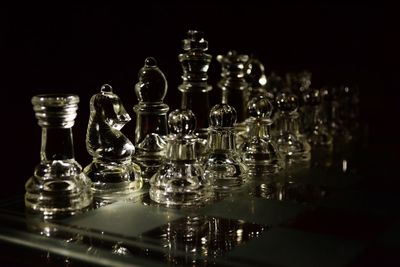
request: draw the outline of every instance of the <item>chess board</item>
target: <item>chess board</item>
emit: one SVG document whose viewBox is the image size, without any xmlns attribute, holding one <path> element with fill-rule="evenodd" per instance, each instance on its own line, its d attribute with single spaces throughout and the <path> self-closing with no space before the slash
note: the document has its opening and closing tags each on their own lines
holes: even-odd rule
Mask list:
<svg viewBox="0 0 400 267">
<path fill-rule="evenodd" d="M 0 206 L 2 220 L 0 237 L 3 254 L 0 258 L 5 262 L 13 262 L 18 258 L 20 265 L 28 259 L 52 266 L 136 266 L 162 266 L 166 264 L 176 266 L 380 266 L 400 264 L 399 250 L 400 240 L 400 213 L 397 205 L 398 195 L 390 190 L 379 192 L 370 188 L 366 174 L 361 171 L 340 171 L 331 167 L 305 170 L 249 181 L 239 190 L 228 196 L 214 200 L 200 207 L 177 208 L 161 206 L 151 201 L 146 187 L 137 196 L 136 201 L 115 203 L 49 224 L 26 216 L 22 197 L 2 202 Z"/>
</svg>

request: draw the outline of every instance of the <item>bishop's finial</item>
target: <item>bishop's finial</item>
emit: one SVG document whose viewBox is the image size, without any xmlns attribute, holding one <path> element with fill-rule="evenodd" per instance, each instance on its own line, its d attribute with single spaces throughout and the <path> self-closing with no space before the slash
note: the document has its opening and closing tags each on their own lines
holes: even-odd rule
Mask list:
<svg viewBox="0 0 400 267">
<path fill-rule="evenodd" d="M 168 120 L 169 127 L 172 134 L 180 134 L 184 135 L 191 134 L 193 133 L 196 127 L 196 119 L 194 114 L 191 110 L 187 110 L 177 109 L 170 113 Z"/>
<path fill-rule="evenodd" d="M 273 107 L 271 103 L 267 98 L 263 96 L 258 96 L 260 97 L 255 97 L 249 101 L 248 106 L 248 110 L 249 114 L 251 117 L 260 118 L 268 118 L 272 115 Z"/>
<path fill-rule="evenodd" d="M 104 84 L 103 86 L 102 84 L 101 90 L 100 88 L 101 93 L 112 93 L 113 91 L 113 90 L 112 86 L 108 84 Z"/>
<path fill-rule="evenodd" d="M 211 109 L 209 117 L 210 125 L 216 127 L 233 127 L 235 122 L 236 122 L 237 116 L 236 110 L 231 106 L 227 104 L 217 104 Z"/>
<path fill-rule="evenodd" d="M 167 92 L 167 81 L 165 76 L 162 71 L 158 68 L 156 60 L 152 56 L 145 59 L 144 65 L 139 71 L 138 76 L 139 80 L 135 87 L 135 92 L 139 101 L 142 102 L 162 102 Z"/>
</svg>

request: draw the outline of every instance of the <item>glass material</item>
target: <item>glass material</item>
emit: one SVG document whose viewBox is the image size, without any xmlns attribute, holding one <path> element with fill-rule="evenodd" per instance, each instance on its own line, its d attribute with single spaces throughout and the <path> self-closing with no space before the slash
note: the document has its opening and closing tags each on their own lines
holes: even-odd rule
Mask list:
<svg viewBox="0 0 400 267">
<path fill-rule="evenodd" d="M 243 184 L 246 178 L 247 168 L 242 162 L 238 152 L 236 150 L 235 133 L 234 124 L 236 121 L 236 112 L 234 108 L 227 104 L 217 104 L 211 109 L 210 116 L 210 123 L 208 139 L 208 149 L 204 166 L 206 175 L 212 180 L 214 190 L 223 194 L 229 193 L 232 189 L 236 188 Z"/>
<path fill-rule="evenodd" d="M 241 146 L 242 156 L 244 164 L 248 167 L 250 176 L 260 176 L 275 173 L 281 168 L 283 163 L 280 157 L 276 146 L 272 143 L 270 133 L 270 126 L 273 122 L 270 118 L 272 111 L 272 105 L 268 99 L 263 96 L 258 96 L 249 101 L 248 106 L 248 111 L 251 118 L 247 120 L 249 130 L 247 138 Z"/>
<path fill-rule="evenodd" d="M 211 180 L 204 174 L 204 169 L 198 159 L 197 143 L 197 139 L 194 134 L 194 130 L 196 126 L 196 118 L 192 111 L 188 110 L 175 110 L 169 114 L 169 122 L 170 134 L 167 140 L 166 160 L 156 174 L 150 179 L 150 196 L 153 201 L 168 205 L 192 205 L 201 204 L 208 200 L 212 194 Z"/>
<path fill-rule="evenodd" d="M 285 160 L 287 164 L 302 161 L 310 161 L 310 146 L 306 139 L 300 134 L 298 124 L 299 123 L 297 110 L 298 106 L 298 100 L 296 95 L 288 93 L 281 93 L 277 95 L 276 102 L 276 106 L 278 110 L 276 117 L 277 117 L 276 124 L 277 135 L 274 139 L 277 144 L 277 148 Z"/>
<path fill-rule="evenodd" d="M 210 110 L 209 97 L 209 91 L 212 90 L 212 86 L 208 84 L 208 77 L 207 73 L 211 62 L 212 56 L 204 52 L 208 50 L 208 42 L 204 39 L 204 35 L 202 32 L 195 30 L 189 30 L 187 33 L 187 38 L 183 40 L 183 49 L 186 53 L 179 54 L 178 58 L 181 64 L 183 72 L 182 77 L 182 84 L 178 87 L 182 94 L 182 98 L 181 109 L 190 109 L 195 114 L 197 122 L 197 128 L 195 132 L 199 137 L 205 140 L 207 139 L 208 115 Z"/>
<path fill-rule="evenodd" d="M 158 67 L 155 59 L 151 57 L 145 59 L 144 67 L 140 69 L 138 76 L 139 80 L 135 87 L 135 92 L 139 102 L 134 108 L 136 115 L 135 142 L 136 152 L 134 156 L 134 161 L 141 167 L 142 177 L 146 182 L 157 172 L 165 156 L 166 143 L 165 139 L 168 133 L 167 113 L 170 108 L 163 101 L 167 92 L 167 81 L 164 75 Z"/>
<path fill-rule="evenodd" d="M 230 105 L 234 107 L 237 112 L 237 121 L 240 125 L 247 117 L 247 111 L 248 95 L 249 85 L 245 78 L 247 72 L 249 57 L 248 55 L 242 55 L 237 53 L 236 51 L 232 50 L 227 53 L 227 55 L 218 55 L 217 58 L 218 62 L 220 62 L 222 69 L 221 75 L 222 77 L 221 81 L 218 84 L 222 91 L 222 102 Z"/>
<path fill-rule="evenodd" d="M 40 155 L 40 164 L 36 166 L 33 176 L 29 179 L 25 185 L 25 205 L 29 211 L 42 214 L 48 217 L 74 214 L 88 208 L 92 203 L 91 183 L 89 178 L 81 171 L 81 166 L 75 160 L 74 155 L 72 129 L 77 113 L 79 97 L 75 95 L 57 95 L 48 94 L 33 96 L 32 102 L 36 117 L 39 125 L 42 129 L 42 139 Z"/>
<path fill-rule="evenodd" d="M 83 170 L 92 181 L 92 189 L 95 197 L 96 205 L 102 205 L 123 199 L 128 199 L 134 197 L 134 193 L 141 188 L 143 183 L 140 173 L 140 167 L 136 164 L 132 162 L 132 156 L 135 150 L 134 146 L 130 141 L 120 130 L 131 118 L 124 108 L 121 99 L 114 93 L 110 85 L 105 84 L 101 88 L 100 93 L 93 95 L 90 101 L 90 116 L 86 136 L 86 145 L 88 153 L 93 157 L 93 161 Z"/>
<path fill-rule="evenodd" d="M 304 125 L 309 143 L 313 147 L 321 147 L 331 149 L 332 145 L 332 137 L 329 132 L 324 122 L 324 120 L 321 103 L 321 98 L 320 91 L 315 89 L 311 89 L 304 92 L 303 96 L 303 100 L 307 108 L 307 113 L 303 114 L 305 118 Z"/>
<path fill-rule="evenodd" d="M 252 56 L 247 63 L 247 70 L 245 78 L 249 86 L 248 91 L 249 89 L 249 95 L 248 99 L 251 99 L 256 96 L 263 95 L 272 101 L 274 100 L 274 94 L 267 89 L 267 83 L 270 81 L 267 81 L 267 77 L 265 73 L 265 68 L 262 62 L 258 59 Z"/>
</svg>

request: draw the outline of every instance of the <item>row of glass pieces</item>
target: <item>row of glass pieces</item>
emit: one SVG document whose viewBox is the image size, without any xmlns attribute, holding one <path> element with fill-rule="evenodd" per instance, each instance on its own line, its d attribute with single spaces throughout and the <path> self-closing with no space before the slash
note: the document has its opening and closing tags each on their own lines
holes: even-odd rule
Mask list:
<svg viewBox="0 0 400 267">
<path fill-rule="evenodd" d="M 297 162 L 307 163 L 310 159 L 310 147 L 305 137 L 299 133 L 297 108 L 293 96 L 282 94 L 279 99 L 280 113 L 277 120 L 280 128 L 277 137 L 274 141 L 270 132 L 272 108 L 270 101 L 264 96 L 255 97 L 248 104 L 249 119 L 242 123 L 236 124 L 236 110 L 228 104 L 219 104 L 213 107 L 210 113 L 210 124 L 207 141 L 200 139 L 195 135 L 196 119 L 192 111 L 179 109 L 170 113 L 168 122 L 170 131 L 169 136 L 162 136 L 158 143 L 160 149 L 148 153 L 139 163 L 135 156 L 135 147 L 119 130 L 130 120 L 118 96 L 114 94 L 110 86 L 103 86 L 98 101 L 94 96 L 91 101 L 91 114 L 86 138 L 88 153 L 93 156 L 93 162 L 82 171 L 73 154 L 72 128 L 78 107 L 79 97 L 75 95 L 41 95 L 33 97 L 32 101 L 36 116 L 42 129 L 41 161 L 26 184 L 25 202 L 28 209 L 50 216 L 59 213 L 73 214 L 90 206 L 94 198 L 96 205 L 99 206 L 123 199 L 129 199 L 143 186 L 142 167 L 152 167 L 150 194 L 151 199 L 159 203 L 171 205 L 191 205 L 203 203 L 213 197 L 214 192 L 223 195 L 240 186 L 250 177 L 267 176 Z M 109 101 L 114 114 L 105 116 L 110 109 Z"/>
</svg>

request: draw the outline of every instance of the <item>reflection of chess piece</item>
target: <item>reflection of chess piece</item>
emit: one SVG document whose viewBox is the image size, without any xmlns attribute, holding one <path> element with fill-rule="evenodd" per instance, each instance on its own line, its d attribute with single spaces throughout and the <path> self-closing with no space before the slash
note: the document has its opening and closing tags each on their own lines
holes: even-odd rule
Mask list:
<svg viewBox="0 0 400 267">
<path fill-rule="evenodd" d="M 211 194 L 211 184 L 208 178 L 204 176 L 204 171 L 202 166 L 198 160 L 196 147 L 197 139 L 194 134 L 194 130 L 196 126 L 196 120 L 194 114 L 189 110 L 174 110 L 169 116 L 169 126 L 171 132 L 167 140 L 166 160 L 156 174 L 150 179 L 150 198 L 156 202 L 169 205 L 191 205 L 200 204 L 209 199 Z"/>
<path fill-rule="evenodd" d="M 134 192 L 141 188 L 142 184 L 139 166 L 133 163 L 131 159 L 134 150 L 134 146 L 120 130 L 130 119 L 129 115 L 125 110 L 119 97 L 113 93 L 111 86 L 107 85 L 102 85 L 101 92 L 92 96 L 90 103 L 90 115 L 86 138 L 86 144 L 88 152 L 93 158 L 92 163 L 87 166 L 83 171 L 91 178 L 95 200 L 99 202 L 99 205 L 106 204 L 121 199 L 130 198 Z"/>
<path fill-rule="evenodd" d="M 40 164 L 36 166 L 33 176 L 27 181 L 26 185 L 25 204 L 28 210 L 41 213 L 47 216 L 59 215 L 62 214 L 69 215 L 83 210 L 90 206 L 92 202 L 92 195 L 90 189 L 91 184 L 89 179 L 85 174 L 81 172 L 81 166 L 75 161 L 74 156 L 72 130 L 78 107 L 79 97 L 75 95 L 39 95 L 32 98 L 32 102 L 38 123 L 42 128 L 41 159 Z"/>
<path fill-rule="evenodd" d="M 197 122 L 197 128 L 195 132 L 201 139 L 207 139 L 208 117 L 210 108 L 209 105 L 209 91 L 212 90 L 212 86 L 207 83 L 208 79 L 207 71 L 211 62 L 212 56 L 204 52 L 208 50 L 208 42 L 205 40 L 202 32 L 194 30 L 189 30 L 187 34 L 187 38 L 183 40 L 183 49 L 186 53 L 179 54 L 178 58 L 182 66 L 183 73 L 182 78 L 182 84 L 178 87 L 182 94 L 182 100 L 181 109 L 190 109 L 195 115 Z"/>
<path fill-rule="evenodd" d="M 136 121 L 135 140 L 136 152 L 134 158 L 141 168 L 143 178 L 147 181 L 155 174 L 160 166 L 165 155 L 166 142 L 164 138 L 168 135 L 167 113 L 169 109 L 168 105 L 164 104 L 163 100 L 167 92 L 167 82 L 165 77 L 158 67 L 154 58 L 146 58 L 144 67 L 139 72 L 139 80 L 135 87 L 135 92 L 138 98 L 139 102 L 134 108 L 137 117 Z"/>
<path fill-rule="evenodd" d="M 206 175 L 211 179 L 215 190 L 219 192 L 227 193 L 236 187 L 240 186 L 244 181 L 247 170 L 245 166 L 242 162 L 236 150 L 235 133 L 234 124 L 236 120 L 236 112 L 234 108 L 227 104 L 218 104 L 211 109 L 210 116 L 210 123 L 208 139 L 208 149 L 204 166 Z"/>
<path fill-rule="evenodd" d="M 282 166 L 282 162 L 275 146 L 271 141 L 270 130 L 270 126 L 272 122 L 270 118 L 272 111 L 272 106 L 269 100 L 263 96 L 258 96 L 249 101 L 248 107 L 249 115 L 252 117 L 247 121 L 249 129 L 248 136 L 245 142 L 241 146 L 242 156 L 244 164 L 248 167 L 250 176 L 260 176 L 277 172 Z"/>
<path fill-rule="evenodd" d="M 298 124 L 298 112 L 297 114 L 298 102 L 297 98 L 294 94 L 284 93 L 279 93 L 276 99 L 276 105 L 278 109 L 277 115 L 276 126 L 277 135 L 275 138 L 278 150 L 282 155 L 286 161 L 286 162 L 290 164 L 294 162 L 306 161 L 310 160 L 310 146 L 305 138 L 300 134 Z"/>
</svg>

